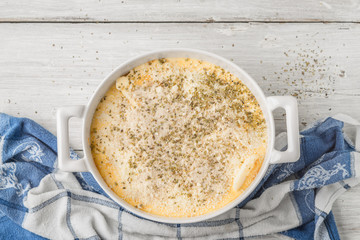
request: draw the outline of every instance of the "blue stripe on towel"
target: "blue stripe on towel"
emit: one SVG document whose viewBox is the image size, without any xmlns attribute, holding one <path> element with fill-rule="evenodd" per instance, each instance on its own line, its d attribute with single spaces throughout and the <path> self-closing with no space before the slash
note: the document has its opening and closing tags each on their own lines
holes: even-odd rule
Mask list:
<svg viewBox="0 0 360 240">
<path fill-rule="evenodd" d="M 332 240 L 340 240 L 340 238 L 336 225 L 334 217 L 332 212 L 330 212 L 326 217 L 324 221 L 324 223 L 328 232 L 329 236 L 331 239 Z"/>
<path fill-rule="evenodd" d="M 64 189 L 64 187 L 62 183 L 58 181 L 54 175 L 54 173 L 51 173 L 50 175 L 56 185 L 58 189 Z"/>
<path fill-rule="evenodd" d="M 122 240 L 123 238 L 122 223 L 122 217 L 123 209 L 121 209 L 123 208 L 119 209 L 118 218 L 118 231 L 119 237 L 118 235 L 118 240 Z"/>
<path fill-rule="evenodd" d="M 181 225 L 179 224 L 177 224 L 177 236 L 178 240 L 181 240 L 182 239 L 181 234 Z"/>
<path fill-rule="evenodd" d="M 243 239 L 243 230 L 242 232 L 243 227 L 240 221 L 240 207 L 236 207 L 236 213 L 235 220 L 239 228 L 239 239 Z"/>
<path fill-rule="evenodd" d="M 91 197 L 75 194 L 74 193 L 70 196 L 75 200 L 77 200 L 86 202 L 99 204 L 105 206 L 116 209 L 120 209 L 120 206 L 114 202 L 100 199 L 92 197 Z"/>
<path fill-rule="evenodd" d="M 70 196 L 67 200 L 67 208 L 66 217 L 66 221 L 68 228 L 72 234 L 75 239 L 77 239 L 77 236 L 74 230 L 72 225 L 71 224 L 71 200 Z M 71 193 L 69 193 L 70 195 L 71 197 Z"/>
<path fill-rule="evenodd" d="M 219 220 L 212 220 L 214 221 L 209 220 L 201 222 L 198 222 L 186 224 L 181 224 L 181 227 L 209 227 L 220 226 L 228 224 L 233 222 L 237 220 L 233 218 L 227 218 L 229 219 Z"/>
<path fill-rule="evenodd" d="M 69 192 L 62 192 L 49 199 L 40 204 L 35 207 L 31 209 L 29 209 L 29 212 L 33 213 L 38 211 L 50 204 L 53 203 L 57 200 L 65 196 L 69 196 L 70 195 Z"/>
</svg>

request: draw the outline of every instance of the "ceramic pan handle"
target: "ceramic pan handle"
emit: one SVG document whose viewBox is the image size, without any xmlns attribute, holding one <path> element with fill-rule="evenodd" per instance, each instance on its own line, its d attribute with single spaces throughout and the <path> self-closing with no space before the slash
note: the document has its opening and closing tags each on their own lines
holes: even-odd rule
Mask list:
<svg viewBox="0 0 360 240">
<path fill-rule="evenodd" d="M 84 172 L 88 171 L 86 165 L 84 158 L 78 160 L 74 160 L 70 159 L 69 142 L 69 119 L 73 117 L 83 118 L 83 113 L 85 108 L 86 107 L 82 105 L 80 106 L 62 107 L 57 110 L 57 132 L 58 164 L 58 168 L 63 171 L 70 172 Z"/>
<path fill-rule="evenodd" d="M 273 96 L 267 98 L 268 105 L 271 111 L 273 111 L 278 108 L 282 108 L 285 110 L 286 114 L 287 138 L 288 146 L 286 151 L 279 151 L 275 149 L 272 149 L 272 153 L 270 159 L 270 163 L 273 164 L 283 163 L 294 162 L 298 160 L 300 156 L 299 128 L 298 119 L 298 110 L 297 101 L 294 97 L 290 96 Z"/>
</svg>

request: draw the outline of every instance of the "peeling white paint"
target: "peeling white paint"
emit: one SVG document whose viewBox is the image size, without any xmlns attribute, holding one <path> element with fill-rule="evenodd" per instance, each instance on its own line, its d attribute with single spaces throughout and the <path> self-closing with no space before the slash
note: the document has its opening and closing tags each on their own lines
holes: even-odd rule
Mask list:
<svg viewBox="0 0 360 240">
<path fill-rule="evenodd" d="M 320 0 L 320 4 L 324 6 L 328 9 L 332 9 L 332 6 L 329 4 L 325 2 L 321 1 Z"/>
<path fill-rule="evenodd" d="M 234 36 L 238 33 L 237 32 L 245 31 L 250 27 L 246 26 L 232 26 L 228 28 L 220 28 L 216 30 L 217 32 L 226 36 Z"/>
</svg>

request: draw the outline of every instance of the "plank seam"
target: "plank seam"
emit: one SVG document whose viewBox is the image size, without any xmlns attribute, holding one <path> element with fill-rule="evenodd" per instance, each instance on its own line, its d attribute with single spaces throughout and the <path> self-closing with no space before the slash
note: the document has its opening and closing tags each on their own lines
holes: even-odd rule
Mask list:
<svg viewBox="0 0 360 240">
<path fill-rule="evenodd" d="M 61 21 L 53 20 L 46 20 L 48 21 L 42 20 L 1 20 L 0 18 L 0 23 L 9 23 L 20 24 L 25 23 L 48 24 L 65 24 L 63 23 L 78 24 L 90 23 L 97 24 L 112 24 L 116 23 L 129 24 L 133 24 L 131 23 L 137 24 L 141 23 L 148 24 L 174 24 L 172 23 L 181 24 L 215 24 L 238 23 L 265 23 L 263 24 L 270 23 L 277 23 L 282 24 L 280 23 L 293 24 L 317 24 L 321 23 L 326 24 L 359 24 L 360 20 L 358 21 L 313 21 L 309 20 L 299 21 L 290 21 L 286 20 L 274 21 L 269 20 L 269 21 L 254 20 L 244 21 L 216 21 L 212 20 L 200 21 L 102 21 L 82 20 L 75 21 L 59 20 Z"/>
</svg>

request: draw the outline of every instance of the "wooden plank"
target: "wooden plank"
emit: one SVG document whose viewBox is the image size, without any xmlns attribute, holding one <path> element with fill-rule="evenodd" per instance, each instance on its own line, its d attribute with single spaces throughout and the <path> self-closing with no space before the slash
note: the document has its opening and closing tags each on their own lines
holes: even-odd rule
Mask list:
<svg viewBox="0 0 360 240">
<path fill-rule="evenodd" d="M 125 0 L 121 1 L 113 0 L 91 0 L 87 1 L 81 0 L 52 1 L 42 0 L 27 1 L 26 0 L 0 1 L 0 21 L 51 21 L 70 22 L 99 21 L 103 22 L 114 21 L 179 21 L 183 22 L 190 21 L 205 21 L 209 22 L 218 21 L 278 21 L 282 22 L 291 21 L 360 21 L 360 13 L 359 15 L 360 3 L 358 0 L 347 0 L 341 1 L 333 0 L 315 1 L 311 0 L 295 1 L 286 0 L 266 1 L 256 0 L 252 1 L 240 0 L 229 0 L 225 1 L 217 0 L 173 0 L 169 1 L 155 0 L 150 1 L 144 0 Z"/>
<path fill-rule="evenodd" d="M 360 120 L 360 111 L 353 111 L 360 108 L 360 82 L 357 78 L 360 74 L 359 62 L 360 58 L 360 26 L 356 24 L 313 24 L 309 25 L 297 24 L 181 24 L 133 24 L 0 24 L 0 30 L 2 51 L 0 57 L 0 111 L 17 116 L 24 116 L 34 119 L 55 134 L 55 109 L 63 105 L 86 104 L 96 87 L 111 70 L 129 58 L 155 49 L 181 47 L 189 47 L 207 50 L 230 59 L 242 67 L 255 78 L 267 95 L 294 95 L 298 97 L 301 128 L 318 119 L 340 112 L 349 114 Z M 80 136 L 80 122 L 73 119 L 72 135 L 72 146 L 76 149 L 81 149 Z M 280 111 L 276 116 L 277 131 L 284 131 L 284 119 Z"/>
<path fill-rule="evenodd" d="M 333 206 L 333 212 L 338 229 L 341 239 L 347 240 L 357 239 L 360 235 L 360 229 L 359 225 L 360 219 L 360 206 L 359 202 L 360 192 L 360 185 L 357 186 L 349 190 L 341 196 L 335 202 Z"/>
</svg>

